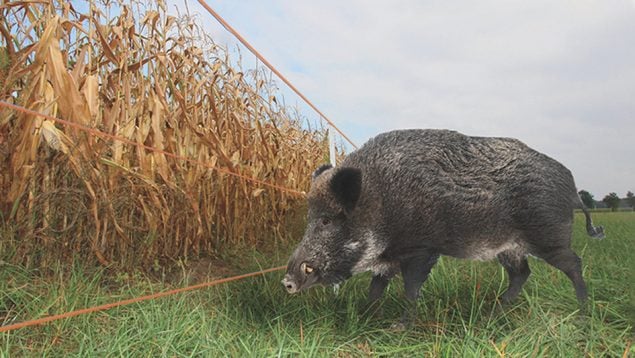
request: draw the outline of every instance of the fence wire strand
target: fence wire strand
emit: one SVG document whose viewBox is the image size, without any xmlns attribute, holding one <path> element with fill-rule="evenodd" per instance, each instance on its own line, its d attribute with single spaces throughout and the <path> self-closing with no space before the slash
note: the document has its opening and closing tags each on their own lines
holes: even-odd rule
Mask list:
<svg viewBox="0 0 635 358">
<path fill-rule="evenodd" d="M 61 314 L 48 316 L 37 319 L 22 322 L 4 326 L 0 326 L 0 333 L 11 331 L 26 327 L 39 325 L 53 321 L 85 314 L 111 309 L 117 307 L 154 299 L 203 288 L 214 286 L 220 284 L 247 278 L 257 276 L 284 269 L 287 266 L 280 266 L 263 270 L 235 276 L 224 278 L 203 283 L 148 295 L 110 303 L 67 312 Z"/>
<path fill-rule="evenodd" d="M 279 71 L 268 61 L 257 50 L 216 12 L 209 5 L 205 0 L 197 0 L 222 26 L 235 37 L 279 78 L 319 115 L 323 119 L 343 137 L 353 148 L 358 149 L 357 145 L 325 115 L 305 96 Z"/>
</svg>

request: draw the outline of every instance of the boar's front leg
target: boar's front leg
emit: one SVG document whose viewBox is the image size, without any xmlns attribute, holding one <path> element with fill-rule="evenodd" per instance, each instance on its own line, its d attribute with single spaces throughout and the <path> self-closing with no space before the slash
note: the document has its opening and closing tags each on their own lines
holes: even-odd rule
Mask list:
<svg viewBox="0 0 635 358">
<path fill-rule="evenodd" d="M 393 328 L 401 330 L 409 327 L 414 322 L 417 313 L 416 306 L 416 301 L 419 295 L 420 288 L 425 281 L 432 268 L 437 262 L 439 255 L 435 253 L 412 257 L 400 262 L 401 270 L 404 282 L 405 293 L 408 303 L 399 323 L 393 324 Z"/>
<path fill-rule="evenodd" d="M 374 274 L 371 281 L 369 289 L 368 297 L 368 301 L 363 311 L 365 313 L 363 314 L 376 315 L 379 313 L 379 300 L 382 296 L 391 279 L 396 275 L 397 271 L 395 270 L 388 271 L 390 272 L 379 274 Z"/>
<path fill-rule="evenodd" d="M 368 298 L 368 304 L 371 305 L 378 301 L 382 297 L 385 290 L 394 274 L 382 275 L 384 274 L 376 274 L 378 275 L 373 275 L 372 280 L 370 284 Z"/>
</svg>

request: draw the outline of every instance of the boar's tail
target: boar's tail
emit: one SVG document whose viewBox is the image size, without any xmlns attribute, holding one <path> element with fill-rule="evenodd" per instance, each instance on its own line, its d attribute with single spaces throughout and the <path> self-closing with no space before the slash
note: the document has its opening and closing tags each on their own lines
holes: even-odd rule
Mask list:
<svg viewBox="0 0 635 358">
<path fill-rule="evenodd" d="M 582 201 L 578 195 L 577 199 L 579 203 L 579 206 L 582 210 L 585 216 L 586 220 L 586 229 L 589 236 L 593 238 L 601 240 L 605 238 L 604 230 L 603 226 L 594 226 L 590 215 L 587 208 Z"/>
</svg>

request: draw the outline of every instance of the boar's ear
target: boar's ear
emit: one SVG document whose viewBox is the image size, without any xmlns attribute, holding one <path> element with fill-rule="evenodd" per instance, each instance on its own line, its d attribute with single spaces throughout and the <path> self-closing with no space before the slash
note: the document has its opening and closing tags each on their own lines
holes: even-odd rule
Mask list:
<svg viewBox="0 0 635 358">
<path fill-rule="evenodd" d="M 361 193 L 362 181 L 362 171 L 356 168 L 342 167 L 333 176 L 330 183 L 330 188 L 336 199 L 344 208 L 346 213 L 349 214 L 354 208 L 358 200 Z"/>
<path fill-rule="evenodd" d="M 325 171 L 332 168 L 332 165 L 330 164 L 324 164 L 315 170 L 312 175 L 312 180 L 314 180 L 321 174 Z"/>
</svg>

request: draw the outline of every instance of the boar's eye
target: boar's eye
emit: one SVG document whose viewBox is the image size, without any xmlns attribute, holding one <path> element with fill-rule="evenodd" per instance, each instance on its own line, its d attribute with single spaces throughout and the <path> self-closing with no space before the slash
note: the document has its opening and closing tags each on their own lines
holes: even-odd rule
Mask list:
<svg viewBox="0 0 635 358">
<path fill-rule="evenodd" d="M 326 226 L 330 224 L 331 223 L 331 219 L 326 217 L 322 217 L 320 221 L 323 226 Z"/>
<path fill-rule="evenodd" d="M 314 270 L 310 265 L 309 267 L 306 263 L 302 263 L 300 267 L 301 271 L 302 271 L 306 274 L 311 274 Z"/>
</svg>

